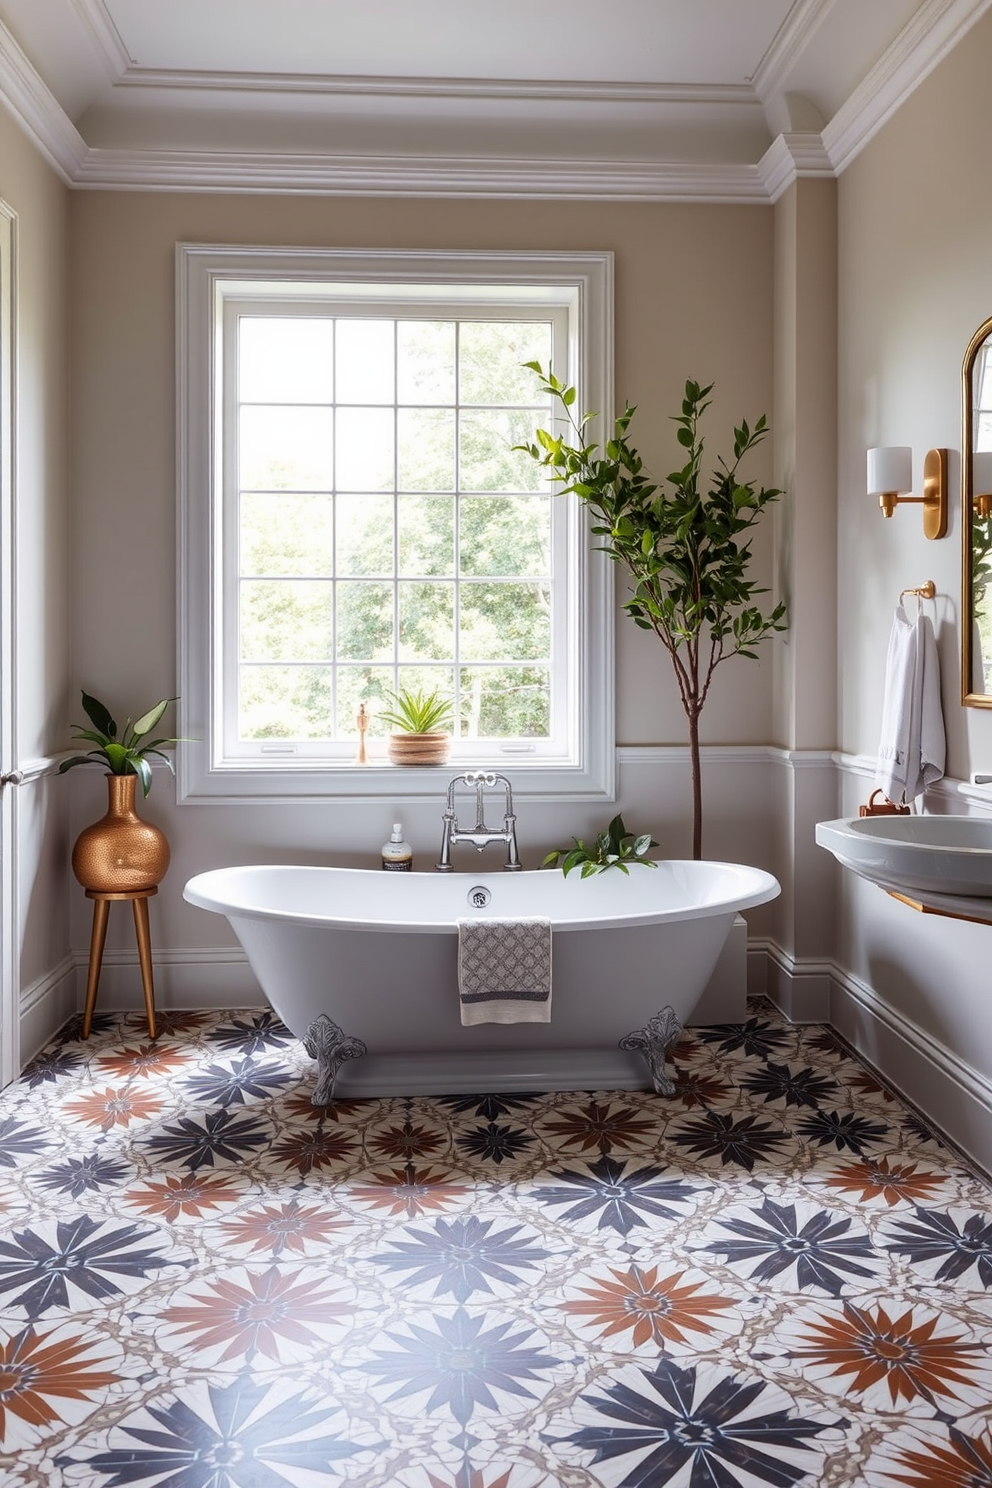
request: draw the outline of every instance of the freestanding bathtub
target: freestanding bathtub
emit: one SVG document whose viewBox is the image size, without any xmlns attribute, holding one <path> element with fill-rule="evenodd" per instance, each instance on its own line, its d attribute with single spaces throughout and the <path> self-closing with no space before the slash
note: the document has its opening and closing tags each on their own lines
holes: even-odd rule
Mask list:
<svg viewBox="0 0 992 1488">
<path fill-rule="evenodd" d="M 183 892 L 188 903 L 227 916 L 273 1009 L 318 1059 L 321 1096 L 435 1094 L 590 1088 L 672 1088 L 662 1069 L 665 1051 L 701 997 L 738 911 L 771 900 L 781 891 L 773 875 L 741 864 L 661 860 L 652 868 L 634 864 L 627 876 L 613 870 L 584 879 L 550 870 L 509 873 L 401 874 L 317 866 L 238 866 L 206 872 L 188 881 Z M 552 923 L 553 990 L 550 1022 L 462 1026 L 456 977 L 459 919 L 545 917 Z"/>
</svg>

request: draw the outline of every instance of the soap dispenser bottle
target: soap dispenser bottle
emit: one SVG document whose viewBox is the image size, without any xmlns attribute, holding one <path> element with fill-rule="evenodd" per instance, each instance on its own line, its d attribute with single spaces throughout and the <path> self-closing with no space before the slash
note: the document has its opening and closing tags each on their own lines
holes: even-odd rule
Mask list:
<svg viewBox="0 0 992 1488">
<path fill-rule="evenodd" d="M 403 838 L 402 823 L 393 823 L 390 839 L 382 846 L 382 866 L 385 871 L 412 871 L 412 848 Z"/>
</svg>

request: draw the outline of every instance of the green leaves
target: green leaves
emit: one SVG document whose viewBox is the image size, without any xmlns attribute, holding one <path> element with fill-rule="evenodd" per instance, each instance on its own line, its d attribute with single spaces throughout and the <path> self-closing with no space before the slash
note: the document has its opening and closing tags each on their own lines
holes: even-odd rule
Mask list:
<svg viewBox="0 0 992 1488">
<path fill-rule="evenodd" d="M 181 742 L 175 738 L 160 737 L 148 742 L 142 742 L 161 720 L 170 704 L 178 700 L 174 697 L 160 700 L 133 724 L 128 718 L 118 738 L 118 724 L 100 701 L 83 691 L 81 695 L 84 711 L 95 728 L 89 729 L 75 724 L 73 738 L 93 743 L 96 747 L 85 754 L 75 755 L 61 762 L 58 773 L 62 774 L 75 766 L 96 761 L 103 763 L 109 772 L 116 775 L 136 774 L 141 782 L 144 796 L 148 795 L 153 780 L 149 755 L 160 757 L 174 773 L 172 758 L 162 752 L 160 746 Z"/>
<path fill-rule="evenodd" d="M 739 462 L 768 435 L 766 416 L 735 426 L 733 461 L 718 459 L 707 488 L 701 473 L 705 448 L 699 425 L 714 386 L 686 380 L 679 414 L 672 419 L 686 463 L 667 476 L 667 490 L 647 481 L 638 452 L 627 441 L 634 408 L 627 403 L 602 446 L 582 442 L 585 425 L 593 415 L 573 416 L 576 392 L 535 361 L 525 364 L 539 377 L 542 391 L 552 399 L 562 434 L 537 430 L 537 444 L 522 446 L 545 469 L 562 494 L 573 493 L 591 509 L 593 534 L 603 539 L 602 551 L 626 570 L 634 594 L 623 606 L 638 627 L 654 632 L 669 653 L 688 724 L 693 772 L 694 856 L 700 856 L 698 722 L 717 665 L 734 655 L 755 659 L 757 644 L 786 628 L 782 603 L 766 614 L 753 601 L 764 591 L 746 576 L 751 554 L 747 534 L 767 505 L 783 493 L 739 478 Z M 601 836 L 591 848 L 577 841 L 574 849 L 551 854 L 546 862 L 561 862 L 566 873 L 580 864 L 583 875 L 632 860 L 612 850 Z"/>
<path fill-rule="evenodd" d="M 161 701 L 135 722 L 132 729 L 133 737 L 136 739 L 148 733 L 156 726 L 163 716 L 170 702 L 176 699 L 167 699 Z"/>
<path fill-rule="evenodd" d="M 117 726 L 104 705 L 93 697 L 82 691 L 81 696 L 84 710 L 98 732 L 112 738 L 116 736 Z"/>
<path fill-rule="evenodd" d="M 667 490 L 647 482 L 639 455 L 626 438 L 636 409 L 627 403 L 601 447 L 580 442 L 584 424 L 590 416 L 574 417 L 575 391 L 536 363 L 525 364 L 540 378 L 542 390 L 556 402 L 564 429 L 560 434 L 538 429 L 535 444 L 524 447 L 565 493 L 573 493 L 589 507 L 594 519 L 592 532 L 604 540 L 604 553 L 627 570 L 635 596 L 624 605 L 636 625 L 655 631 L 673 659 L 686 714 L 699 716 L 716 664 L 734 654 L 752 657 L 757 643 L 783 628 L 783 605 L 765 615 L 754 606 L 754 596 L 762 592 L 745 574 L 751 557 L 747 534 L 766 506 L 782 494 L 778 489 L 761 487 L 738 476 L 738 465 L 769 433 L 764 414 L 752 425 L 743 419 L 734 429 L 734 457 L 730 464 L 720 458 L 706 490 L 701 477 L 704 445 L 699 426 L 714 386 L 686 380 L 680 413 L 672 420 L 687 463 L 667 476 Z"/>
<path fill-rule="evenodd" d="M 631 834 L 627 830 L 620 814 L 614 817 L 605 831 L 597 835 L 590 847 L 582 839 L 573 838 L 574 847 L 570 849 L 557 849 L 548 854 L 542 862 L 542 867 L 561 865 L 565 877 L 575 868 L 579 866 L 582 879 L 614 867 L 628 875 L 631 862 L 654 868 L 656 863 L 646 857 L 647 852 L 659 844 L 648 834 Z"/>
<path fill-rule="evenodd" d="M 427 693 L 422 688 L 415 691 L 407 690 L 388 694 L 395 707 L 380 713 L 381 718 L 402 733 L 429 733 L 442 730 L 452 722 L 452 703 L 437 690 Z"/>
</svg>

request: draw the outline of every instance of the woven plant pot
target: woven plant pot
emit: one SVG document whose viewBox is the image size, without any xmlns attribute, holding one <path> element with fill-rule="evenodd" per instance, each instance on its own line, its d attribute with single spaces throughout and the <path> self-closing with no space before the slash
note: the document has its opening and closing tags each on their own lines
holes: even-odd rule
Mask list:
<svg viewBox="0 0 992 1488">
<path fill-rule="evenodd" d="M 72 868 L 77 879 L 86 889 L 101 893 L 127 893 L 154 888 L 167 873 L 171 856 L 168 842 L 162 830 L 138 816 L 135 809 L 135 792 L 138 776 L 107 774 L 108 794 L 108 811 L 104 817 L 84 829 L 77 840 L 72 853 Z"/>
<path fill-rule="evenodd" d="M 442 765 L 448 760 L 451 744 L 451 735 L 443 732 L 419 733 L 393 732 L 388 739 L 388 757 L 391 763 L 403 765 Z"/>
</svg>

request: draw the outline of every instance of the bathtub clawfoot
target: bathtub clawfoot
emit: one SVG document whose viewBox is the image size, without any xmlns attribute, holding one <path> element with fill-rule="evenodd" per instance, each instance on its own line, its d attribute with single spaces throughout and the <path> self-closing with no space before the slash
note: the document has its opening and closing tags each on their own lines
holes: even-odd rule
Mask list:
<svg viewBox="0 0 992 1488">
<path fill-rule="evenodd" d="M 347 1036 L 336 1022 L 325 1014 L 321 1014 L 311 1022 L 302 1042 L 307 1054 L 318 1061 L 318 1080 L 312 1096 L 312 1104 L 317 1107 L 329 1104 L 333 1097 L 334 1080 L 339 1069 L 346 1060 L 363 1057 L 367 1052 L 367 1046 L 362 1039 Z"/>
<path fill-rule="evenodd" d="M 675 1084 L 665 1071 L 665 1057 L 682 1032 L 682 1025 L 670 1005 L 652 1016 L 645 1026 L 626 1035 L 618 1043 L 622 1050 L 642 1053 L 649 1067 L 655 1092 L 661 1095 L 674 1095 L 676 1088 Z"/>
</svg>

